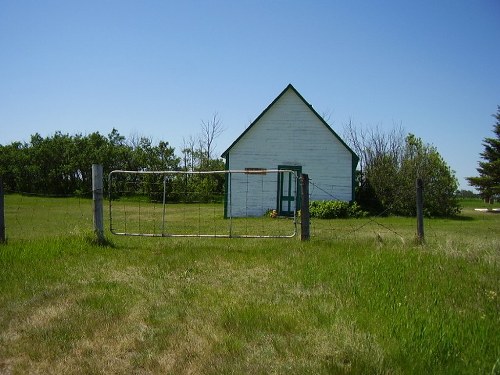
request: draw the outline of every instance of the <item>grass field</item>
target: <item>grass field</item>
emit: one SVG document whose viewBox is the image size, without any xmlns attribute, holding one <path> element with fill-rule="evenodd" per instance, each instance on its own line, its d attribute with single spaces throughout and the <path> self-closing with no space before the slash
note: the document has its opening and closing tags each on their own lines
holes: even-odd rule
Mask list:
<svg viewBox="0 0 500 375">
<path fill-rule="evenodd" d="M 433 373 L 500 374 L 500 214 L 476 212 L 473 208 L 483 206 L 479 201 L 465 201 L 462 215 L 454 219 L 429 219 L 425 221 L 426 244 L 420 247 L 415 241 L 415 220 L 395 217 L 311 222 L 313 239 L 305 243 L 296 239 L 144 238 L 107 235 L 109 246 L 94 246 L 91 233 L 91 202 L 87 200 L 6 196 L 7 245 L 0 245 L 0 373 L 112 373 L 116 374 L 179 373 L 222 374 L 226 373 L 347 374 L 422 374 Z"/>
<path fill-rule="evenodd" d="M 224 203 L 205 203 L 201 204 L 183 203 L 166 204 L 164 211 L 161 203 L 155 204 L 135 201 L 131 202 L 118 201 L 113 203 L 111 210 L 112 225 L 113 233 L 126 234 L 141 234 L 157 236 L 185 236 L 254 237 L 293 237 L 297 230 L 293 218 L 277 218 L 273 220 L 268 216 L 224 219 Z M 163 226 L 163 216 L 165 221 Z"/>
</svg>

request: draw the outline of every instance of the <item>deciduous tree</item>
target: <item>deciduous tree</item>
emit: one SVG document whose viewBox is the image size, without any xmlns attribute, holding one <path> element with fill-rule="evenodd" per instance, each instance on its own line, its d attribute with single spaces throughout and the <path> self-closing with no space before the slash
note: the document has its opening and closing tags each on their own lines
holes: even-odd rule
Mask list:
<svg viewBox="0 0 500 375">
<path fill-rule="evenodd" d="M 224 130 L 221 119 L 217 112 L 215 112 L 210 120 L 206 121 L 202 121 L 201 126 L 201 130 L 200 147 L 206 156 L 206 158 L 203 162 L 212 160 L 213 155 L 213 151 L 215 147 L 215 140 L 222 134 Z"/>
<path fill-rule="evenodd" d="M 363 209 L 375 214 L 394 214 L 408 216 L 416 215 L 416 197 L 415 182 L 417 178 L 422 178 L 424 183 L 424 208 L 428 216 L 450 216 L 458 213 L 459 209 L 458 201 L 455 195 L 458 184 L 453 172 L 438 152 L 435 147 L 424 143 L 421 139 L 411 134 L 405 135 L 400 125 L 387 133 L 382 132 L 379 128 L 357 130 L 350 122 L 346 129 L 346 134 L 345 138 L 360 158 L 360 172 L 358 176 L 359 185 L 356 192 L 356 199 Z"/>
</svg>

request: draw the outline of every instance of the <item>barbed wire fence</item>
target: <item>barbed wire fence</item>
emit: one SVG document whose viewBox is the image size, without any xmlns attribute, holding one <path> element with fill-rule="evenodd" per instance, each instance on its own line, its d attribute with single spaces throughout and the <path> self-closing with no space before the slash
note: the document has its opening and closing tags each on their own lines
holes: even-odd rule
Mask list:
<svg viewBox="0 0 500 375">
<path fill-rule="evenodd" d="M 387 221 L 385 217 L 392 208 L 391 205 L 379 213 L 357 219 L 332 219 L 328 220 L 315 218 L 310 219 L 311 234 L 314 238 L 327 240 L 336 239 L 348 239 L 354 236 L 371 237 L 381 241 L 388 237 L 392 237 L 404 242 L 408 238 L 415 234 L 409 234 L 415 229 L 414 219 L 409 218 L 403 221 L 398 220 L 397 224 L 392 225 Z M 319 190 L 333 201 L 343 201 L 339 197 L 312 179 L 310 179 L 310 196 L 314 195 L 315 189 Z M 337 188 L 346 188 L 343 186 L 337 186 Z M 330 186 L 331 189 L 336 186 Z"/>
<path fill-rule="evenodd" d="M 30 239 L 87 233 L 93 233 L 93 211 L 92 190 L 69 195 L 46 195 L 6 190 L 5 217 L 4 225 L 6 239 Z M 369 233 L 377 237 L 390 235 L 402 239 L 409 233 L 400 233 L 401 222 L 399 221 L 396 229 L 385 221 L 381 222 L 379 218 L 383 217 L 390 207 L 377 215 L 355 220 L 349 220 L 347 227 L 344 220 L 327 220 L 310 218 L 310 229 L 312 238 L 328 240 L 344 239 Z M 132 203 L 126 199 L 127 194 L 132 194 L 144 181 L 135 180 L 127 183 L 136 187 L 119 192 L 126 198 L 114 203 L 115 213 L 123 222 L 123 232 L 143 232 L 161 234 L 163 222 L 163 207 L 160 199 L 152 200 L 146 197 L 138 198 Z M 183 209 L 176 219 L 177 224 L 169 223 L 171 229 L 187 230 L 189 226 L 192 234 L 200 233 L 201 227 L 207 227 L 207 223 L 226 223 L 220 220 L 223 216 L 223 197 L 218 196 L 217 204 L 212 205 L 210 209 L 201 211 L 201 206 L 192 206 L 191 213 Z M 317 188 L 332 200 L 341 200 L 312 179 L 309 181 L 310 197 Z M 253 222 L 237 221 L 241 236 L 250 235 L 249 228 L 256 229 L 255 218 Z M 152 185 L 157 187 L 149 190 L 148 194 L 160 197 L 163 193 L 163 181 Z M 225 233 L 226 229 L 215 226 L 212 230 L 215 236 Z M 269 226 L 269 221 L 259 220 L 258 228 L 263 230 Z M 106 211 L 105 218 L 110 217 L 109 206 L 105 202 L 104 207 Z M 414 224 L 408 221 L 408 231 L 414 232 Z M 288 235 L 288 232 L 281 231 L 277 235 Z M 172 225 L 183 225 L 177 228 Z M 245 206 L 248 211 L 247 200 Z"/>
<path fill-rule="evenodd" d="M 109 187 L 105 198 L 103 184 L 77 194 L 59 194 L 51 195 L 9 190 L 5 191 L 5 218 L 6 240 L 26 240 L 74 235 L 97 235 L 98 241 L 104 239 L 104 232 L 118 234 L 169 237 L 224 237 L 257 238 L 291 238 L 297 235 L 297 189 L 298 177 L 295 171 L 281 170 L 251 170 L 253 171 L 177 172 L 170 171 L 149 173 L 125 172 L 122 180 L 108 178 Z M 286 191 L 282 209 L 287 205 L 288 215 L 276 212 L 276 189 L 281 184 Z M 223 185 L 223 190 L 212 189 L 216 184 Z M 101 213 L 96 216 L 96 208 L 100 205 Z M 96 199 L 102 201 L 96 206 Z M 102 175 L 95 180 L 103 180 Z"/>
<path fill-rule="evenodd" d="M 82 235 L 91 234 L 93 227 L 91 191 L 68 195 L 45 195 L 16 191 L 5 190 L 4 201 L 4 218 L 5 240 L 27 240 L 57 237 L 71 235 Z"/>
<path fill-rule="evenodd" d="M 95 229 L 93 225 L 93 189 L 69 195 L 45 195 L 16 191 L 5 190 L 3 206 L 4 220 L 0 220 L 0 226 L 4 233 L 3 241 L 10 239 L 31 239 L 70 235 L 92 234 Z M 164 189 L 163 180 L 152 186 L 148 197 L 127 199 L 126 188 L 119 193 L 123 195 L 121 200 L 114 201 L 115 213 L 123 218 L 124 232 L 148 232 L 161 234 L 166 221 L 170 233 L 175 233 L 176 229 L 195 235 L 201 234 L 201 228 L 208 229 L 215 238 L 219 235 L 226 236 L 229 223 L 224 217 L 224 197 L 220 195 L 212 198 L 211 205 L 193 205 L 180 211 L 169 210 L 167 220 L 163 218 L 163 208 L 161 198 Z M 392 208 L 388 207 L 375 215 L 349 220 L 337 219 L 327 220 L 310 217 L 310 228 L 311 238 L 324 241 L 366 238 L 382 241 L 395 239 L 402 242 L 415 239 L 417 224 L 415 218 L 407 218 L 387 216 Z M 235 218 L 233 222 L 238 229 L 236 234 L 243 237 L 252 235 L 251 231 L 257 229 L 265 235 L 289 236 L 290 231 L 287 222 L 291 223 L 295 218 L 269 220 L 267 215 L 274 215 L 271 209 L 264 215 L 247 220 Z M 246 216 L 253 203 L 248 200 L 248 194 L 253 187 L 248 183 L 248 179 L 255 178 L 255 186 L 264 193 L 264 173 L 242 173 L 245 186 L 243 197 L 245 197 L 244 210 Z M 340 186 L 322 186 L 317 180 L 309 179 L 309 196 L 314 196 L 318 189 L 325 196 L 334 201 L 342 201 L 333 192 Z M 432 226 L 438 225 L 431 220 L 425 220 L 427 237 L 438 236 L 441 230 Z M 187 202 L 187 196 L 194 193 L 186 189 L 179 203 L 172 203 L 169 209 L 176 209 Z M 110 207 L 105 200 L 104 208 L 105 229 L 109 230 Z M 273 207 L 261 202 L 259 208 L 263 212 Z M 137 180 L 128 183 L 140 185 L 141 181 Z M 137 227 L 124 227 L 133 224 Z M 297 222 L 303 220 L 299 215 Z M 150 200 L 151 194 L 156 197 Z M 271 185 L 276 188 L 274 181 Z M 135 191 L 136 187 L 129 191 Z"/>
</svg>

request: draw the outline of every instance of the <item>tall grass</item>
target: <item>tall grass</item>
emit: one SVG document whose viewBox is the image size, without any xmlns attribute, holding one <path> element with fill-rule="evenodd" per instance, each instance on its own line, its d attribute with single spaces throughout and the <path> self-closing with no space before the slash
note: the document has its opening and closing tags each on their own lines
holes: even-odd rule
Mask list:
<svg viewBox="0 0 500 375">
<path fill-rule="evenodd" d="M 500 344 L 499 262 L 500 250 L 500 215 L 477 213 L 471 207 L 457 220 L 426 220 L 426 244 L 420 247 L 413 241 L 415 228 L 413 220 L 400 218 L 322 221 L 313 222 L 314 235 L 311 241 L 302 243 L 294 239 L 278 240 L 139 238 L 109 236 L 111 247 L 93 246 L 85 228 L 58 236 L 22 239 L 19 233 L 12 235 L 7 245 L 0 248 L 0 373 L 250 373 L 335 373 L 344 374 L 453 373 L 489 374 L 499 372 Z"/>
</svg>

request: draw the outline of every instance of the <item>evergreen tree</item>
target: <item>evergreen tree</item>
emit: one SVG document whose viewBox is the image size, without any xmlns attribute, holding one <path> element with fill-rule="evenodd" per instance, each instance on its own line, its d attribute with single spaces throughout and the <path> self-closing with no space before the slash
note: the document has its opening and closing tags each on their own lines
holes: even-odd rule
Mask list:
<svg viewBox="0 0 500 375">
<path fill-rule="evenodd" d="M 493 131 L 496 137 L 497 138 L 484 138 L 483 142 L 484 150 L 480 155 L 484 161 L 480 161 L 477 170 L 479 173 L 479 177 L 468 177 L 469 184 L 477 188 L 482 198 L 489 201 L 500 196 L 500 104 L 497 108 L 497 113 L 493 117 L 497 119 Z"/>
</svg>

